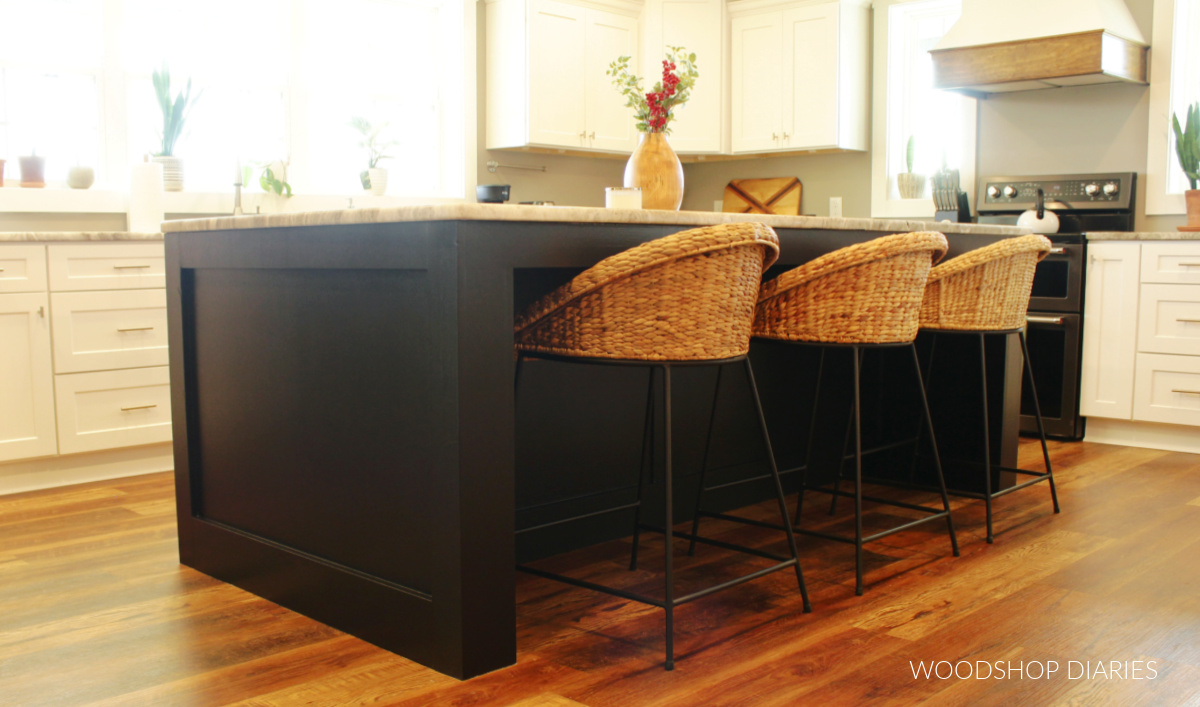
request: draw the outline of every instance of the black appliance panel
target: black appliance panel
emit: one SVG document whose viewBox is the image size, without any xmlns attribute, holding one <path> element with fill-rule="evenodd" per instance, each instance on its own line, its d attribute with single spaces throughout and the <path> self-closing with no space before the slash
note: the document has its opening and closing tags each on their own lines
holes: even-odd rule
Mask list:
<svg viewBox="0 0 1200 707">
<path fill-rule="evenodd" d="M 1053 242 L 1051 248 L 1051 252 L 1037 265 L 1028 309 L 1033 311 L 1048 312 L 1081 312 L 1083 296 L 1083 276 L 1085 249 L 1081 236 L 1074 236 L 1075 242 Z M 1054 239 L 1060 241 L 1065 239 Z"/>
<path fill-rule="evenodd" d="M 1081 314 L 1075 313 L 1030 312 L 1027 316 L 1026 339 L 1029 350 L 1030 366 L 1036 384 L 1046 435 L 1070 439 L 1081 439 L 1084 432 L 1084 420 L 1078 414 L 1080 375 Z M 1037 434 L 1037 428 L 1034 416 L 1033 398 L 1027 380 L 1023 379 L 1020 429 L 1022 433 Z"/>
</svg>

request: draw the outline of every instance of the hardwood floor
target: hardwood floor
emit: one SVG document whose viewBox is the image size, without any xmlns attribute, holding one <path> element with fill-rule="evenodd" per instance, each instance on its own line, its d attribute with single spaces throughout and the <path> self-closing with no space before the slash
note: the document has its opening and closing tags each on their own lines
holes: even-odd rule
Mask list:
<svg viewBox="0 0 1200 707">
<path fill-rule="evenodd" d="M 1063 514 L 1053 515 L 1044 483 L 998 500 L 995 545 L 983 543 L 983 502 L 955 500 L 963 556 L 951 558 L 943 526 L 934 524 L 869 545 L 866 596 L 854 597 L 853 548 L 809 538 L 799 539 L 815 613 L 802 615 L 794 575 L 783 571 L 685 606 L 677 612 L 677 669 L 662 671 L 662 613 L 657 609 L 523 575 L 518 577 L 519 664 L 466 682 L 455 681 L 177 564 L 172 478 L 167 473 L 0 498 L 0 705 L 319 705 L 350 704 L 563 706 L 869 704 L 1200 704 L 1200 456 L 1084 443 L 1051 443 Z M 615 542 L 545 561 L 557 569 L 653 588 L 652 571 L 625 572 L 626 543 Z M 743 560 L 705 547 L 690 561 L 678 544 L 679 572 L 702 566 L 719 573 Z M 771 532 L 712 522 L 705 531 L 777 547 Z M 826 516 L 827 500 L 814 494 L 805 508 L 806 523 L 846 523 Z M 643 544 L 642 567 L 655 568 L 662 557 L 661 538 L 651 535 Z M 914 677 L 912 664 L 938 662 L 941 676 L 956 668 L 962 678 Z M 1026 440 L 1021 449 L 1022 464 L 1036 469 L 1041 451 Z M 770 517 L 767 504 L 744 512 Z M 1049 661 L 1057 661 L 1057 673 L 1041 676 Z M 997 668 L 1023 669 L 998 678 Z"/>
</svg>

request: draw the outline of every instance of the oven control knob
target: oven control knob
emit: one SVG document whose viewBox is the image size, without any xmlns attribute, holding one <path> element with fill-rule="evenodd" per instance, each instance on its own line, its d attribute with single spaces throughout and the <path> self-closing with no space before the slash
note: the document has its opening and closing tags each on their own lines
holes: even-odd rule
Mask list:
<svg viewBox="0 0 1200 707">
<path fill-rule="evenodd" d="M 1002 193 L 1004 197 L 1009 198 L 1014 198 L 1017 194 L 1017 189 L 1011 185 L 1007 185 L 1003 187 Z"/>
<path fill-rule="evenodd" d="M 987 197 L 993 199 L 1000 197 L 1000 188 L 994 185 L 989 185 L 987 188 Z"/>
<path fill-rule="evenodd" d="M 1118 192 L 1119 188 L 1118 184 L 1114 182 L 1111 182 L 1104 185 L 1103 190 L 1104 194 L 1108 196 L 1113 196 Z"/>
<path fill-rule="evenodd" d="M 1099 186 L 1095 183 L 1091 183 L 1084 186 L 1084 191 L 1087 196 L 1095 196 L 1100 190 Z"/>
</svg>

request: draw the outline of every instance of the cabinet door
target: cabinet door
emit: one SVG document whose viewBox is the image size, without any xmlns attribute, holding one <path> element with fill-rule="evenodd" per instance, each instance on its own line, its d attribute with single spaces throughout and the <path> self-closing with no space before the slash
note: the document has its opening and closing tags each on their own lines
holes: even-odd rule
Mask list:
<svg viewBox="0 0 1200 707">
<path fill-rule="evenodd" d="M 1139 243 L 1090 243 L 1089 248 L 1083 331 L 1084 341 L 1081 368 L 1081 392 L 1080 411 L 1082 415 L 1124 419 L 1131 419 L 1137 326 L 1139 277 Z"/>
<path fill-rule="evenodd" d="M 690 53 L 696 53 L 699 75 L 688 103 L 676 110 L 671 125 L 670 144 L 677 153 L 719 153 L 722 148 L 722 133 L 725 116 L 723 81 L 724 65 L 722 58 L 723 13 L 721 0 L 655 0 L 647 5 L 646 37 L 642 74 L 648 78 L 661 77 L 662 63 L 668 46 L 682 46 Z"/>
<path fill-rule="evenodd" d="M 624 99 L 611 83 L 611 77 L 605 75 L 610 63 L 621 56 L 631 56 L 630 66 L 635 70 L 638 65 L 637 47 L 638 33 L 637 21 L 632 17 L 596 10 L 587 10 L 586 57 L 582 84 L 586 86 L 587 112 L 586 124 L 587 136 L 586 146 L 592 149 L 625 152 L 632 152 L 637 146 L 638 135 L 632 110 L 624 105 Z M 654 83 L 649 77 L 644 77 L 649 85 L 644 86 L 648 91 Z"/>
<path fill-rule="evenodd" d="M 50 359 L 51 353 L 47 295 L 43 293 L 0 294 L 0 461 L 52 455 L 57 453 L 53 386 Z"/>
<path fill-rule="evenodd" d="M 787 149 L 836 147 L 839 110 L 838 71 L 839 5 L 832 3 L 786 10 L 783 14 L 783 54 L 786 59 L 783 68 L 783 89 L 782 144 Z"/>
<path fill-rule="evenodd" d="M 586 9 L 553 0 L 533 0 L 530 9 L 530 30 L 528 53 L 529 89 L 529 143 L 574 148 L 585 147 L 586 125 L 586 93 L 588 86 L 585 42 L 587 34 Z"/>
<path fill-rule="evenodd" d="M 783 85 L 782 13 L 766 14 L 734 17 L 731 21 L 731 144 L 733 153 L 781 150 L 780 138 L 782 107 L 781 89 Z"/>
</svg>

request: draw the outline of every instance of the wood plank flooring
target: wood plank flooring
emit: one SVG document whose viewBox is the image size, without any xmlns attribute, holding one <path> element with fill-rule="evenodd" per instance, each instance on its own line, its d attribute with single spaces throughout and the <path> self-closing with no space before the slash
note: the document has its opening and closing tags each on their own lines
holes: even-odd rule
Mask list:
<svg viewBox="0 0 1200 707">
<path fill-rule="evenodd" d="M 802 557 L 815 611 L 803 615 L 793 573 L 781 572 L 687 605 L 677 612 L 677 669 L 662 671 L 662 611 L 525 575 L 517 577 L 519 664 L 466 682 L 456 681 L 177 564 L 172 476 L 159 474 L 0 498 L 0 705 L 486 705 L 544 707 L 667 705 L 944 704 L 1200 705 L 1200 456 L 1084 443 L 1051 443 L 1063 513 L 1053 515 L 1045 483 L 996 501 L 996 543 L 983 543 L 983 502 L 954 500 L 963 556 L 952 558 L 943 525 L 932 524 L 868 545 L 866 596 L 854 597 L 853 547 L 801 537 Z M 545 566 L 653 591 L 663 540 L 653 534 L 642 542 L 642 570 L 626 572 L 628 542 L 614 542 L 544 561 Z M 676 554 L 684 592 L 690 575 L 713 576 L 743 570 L 759 561 L 704 547 L 688 559 L 679 540 Z M 703 532 L 776 550 L 784 547 L 772 532 L 712 521 Z M 828 517 L 828 499 L 813 493 L 805 505 L 805 522 L 845 529 L 847 516 Z M 959 677 L 914 677 L 913 663 L 936 663 L 941 676 L 957 668 Z M 1023 440 L 1022 465 L 1039 469 L 1040 449 Z M 768 520 L 773 510 L 765 503 L 742 512 Z M 872 523 L 896 520 L 891 510 L 874 512 Z M 1053 660 L 1058 672 L 1041 674 Z"/>
</svg>

